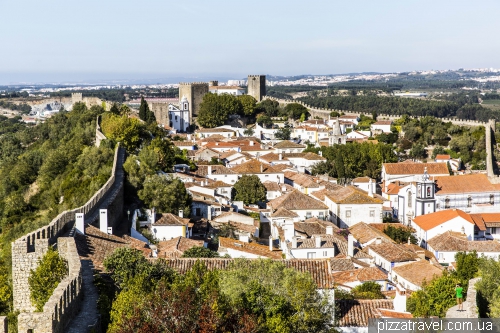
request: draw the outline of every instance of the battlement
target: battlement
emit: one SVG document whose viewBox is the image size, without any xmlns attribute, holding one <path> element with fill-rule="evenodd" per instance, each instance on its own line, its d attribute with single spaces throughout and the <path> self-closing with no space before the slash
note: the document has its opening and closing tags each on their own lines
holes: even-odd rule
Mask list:
<svg viewBox="0 0 500 333">
<path fill-rule="evenodd" d="M 256 78 L 265 77 L 265 75 L 248 75 L 249 78 L 254 78 L 255 77 Z"/>
<path fill-rule="evenodd" d="M 183 82 L 179 83 L 179 85 L 186 86 L 206 86 L 209 84 L 206 82 L 190 82 L 192 83 L 186 82 Z"/>
</svg>

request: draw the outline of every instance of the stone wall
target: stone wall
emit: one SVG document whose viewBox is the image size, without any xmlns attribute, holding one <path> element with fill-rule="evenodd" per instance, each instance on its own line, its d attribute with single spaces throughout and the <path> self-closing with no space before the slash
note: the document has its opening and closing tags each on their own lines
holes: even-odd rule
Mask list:
<svg viewBox="0 0 500 333">
<path fill-rule="evenodd" d="M 0 316 L 0 333 L 7 333 L 8 327 L 7 317 L 3 316 Z"/>
<path fill-rule="evenodd" d="M 100 125 L 101 121 L 101 116 L 97 116 L 96 125 L 96 141 L 95 143 L 96 147 L 99 147 L 102 140 L 106 140 L 107 139 L 103 133 L 102 133 Z"/>
<path fill-rule="evenodd" d="M 155 115 L 156 121 L 158 124 L 165 125 L 169 126 L 170 121 L 169 120 L 168 111 L 169 103 L 151 103 L 151 110 L 154 114 Z"/>
<path fill-rule="evenodd" d="M 116 174 L 120 173 L 121 178 L 119 181 L 120 190 L 116 192 L 113 198 L 106 198 L 111 206 L 113 213 L 120 209 L 119 216 L 121 216 L 123 207 L 123 174 L 122 167 L 124 155 L 121 151 L 120 144 L 118 144 L 115 152 L 112 173 L 108 180 L 89 200 L 86 204 L 78 208 L 68 211 L 64 211 L 51 221 L 49 225 L 45 226 L 23 236 L 12 243 L 12 266 L 13 288 L 13 297 L 14 309 L 23 312 L 30 312 L 35 309 L 31 304 L 29 287 L 28 286 L 28 279 L 31 269 L 35 269 L 38 264 L 38 260 L 47 250 L 49 246 L 55 244 L 59 237 L 73 228 L 75 219 L 75 213 L 81 213 L 88 214 L 93 212 L 101 203 L 103 199 L 114 183 L 116 178 Z M 114 226 L 119 217 L 115 217 L 111 222 L 110 226 Z M 69 307 L 65 302 L 65 309 Z M 68 300 L 68 296 L 64 299 Z"/>
<path fill-rule="evenodd" d="M 266 76 L 264 75 L 248 75 L 248 79 L 247 83 L 248 89 L 248 95 L 252 96 L 259 102 L 263 99 L 266 94 Z"/>
<path fill-rule="evenodd" d="M 193 83 L 179 83 L 179 101 L 184 97 L 186 97 L 189 103 L 190 109 L 190 119 L 198 115 L 200 105 L 202 101 L 204 95 L 209 92 L 209 88 L 208 83 L 200 82 Z"/>
<path fill-rule="evenodd" d="M 477 291 L 475 286 L 477 282 L 481 280 L 481 278 L 470 279 L 466 298 L 466 302 L 464 302 L 465 318 L 479 318 L 479 314 L 477 304 Z"/>
<path fill-rule="evenodd" d="M 74 238 L 62 237 L 57 240 L 58 253 L 67 261 L 69 270 L 68 275 L 60 282 L 47 302 L 44 306 L 43 312 L 23 312 L 18 317 L 18 332 L 28 332 L 30 329 L 38 333 L 63 333 L 66 326 L 79 310 L 82 296 L 82 286 L 81 265 Z"/>
</svg>

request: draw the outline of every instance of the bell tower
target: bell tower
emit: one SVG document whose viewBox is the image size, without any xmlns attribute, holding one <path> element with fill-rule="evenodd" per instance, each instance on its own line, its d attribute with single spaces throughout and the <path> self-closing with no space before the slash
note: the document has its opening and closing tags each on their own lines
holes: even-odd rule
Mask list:
<svg viewBox="0 0 500 333">
<path fill-rule="evenodd" d="M 415 216 L 423 215 L 435 212 L 436 210 L 435 185 L 434 181 L 430 180 L 430 177 L 427 172 L 426 166 L 424 169 L 424 173 L 420 179 L 416 183 L 417 188 L 416 195 L 416 199 Z"/>
</svg>

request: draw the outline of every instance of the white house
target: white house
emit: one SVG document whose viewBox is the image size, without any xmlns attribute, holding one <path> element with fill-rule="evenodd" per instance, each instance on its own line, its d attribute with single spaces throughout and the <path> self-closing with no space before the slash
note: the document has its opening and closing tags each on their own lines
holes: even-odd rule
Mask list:
<svg viewBox="0 0 500 333">
<path fill-rule="evenodd" d="M 184 96 L 181 100 L 179 107 L 169 103 L 168 108 L 169 126 L 177 131 L 184 132 L 188 131 L 189 127 L 191 124 L 189 106 L 188 99 Z"/>
<path fill-rule="evenodd" d="M 451 264 L 452 262 L 456 262 L 455 255 L 459 252 L 469 252 L 476 251 L 478 255 L 488 257 L 497 260 L 500 254 L 500 243 L 497 241 L 474 241 L 468 240 L 465 234 L 449 231 L 447 231 L 430 239 L 429 239 L 427 244 L 429 251 L 433 252 L 440 264 Z"/>
<path fill-rule="evenodd" d="M 315 216 L 323 220 L 329 218 L 328 206 L 322 202 L 302 193 L 298 190 L 294 190 L 277 198 L 267 203 L 267 207 L 273 210 L 273 212 L 281 208 L 283 208 L 295 213 L 299 216 L 300 220 L 305 220 Z"/>
<path fill-rule="evenodd" d="M 292 238 L 291 242 L 283 242 L 282 245 L 286 247 L 284 250 L 287 259 L 312 259 L 329 258 L 334 257 L 337 253 L 335 251 L 337 238 L 342 236 L 335 235 L 315 235 L 310 238 L 301 238 L 297 239 L 296 237 Z"/>
<path fill-rule="evenodd" d="M 190 238 L 192 235 L 192 230 L 193 224 L 189 222 L 189 218 L 183 218 L 183 212 L 181 209 L 179 212 L 179 216 L 170 213 L 162 214 L 160 218 L 151 224 L 150 229 L 154 237 L 159 240 L 169 240 L 178 237 L 183 237 Z"/>
<path fill-rule="evenodd" d="M 406 290 L 416 291 L 421 289 L 423 282 L 425 281 L 429 282 L 434 276 L 438 277 L 442 275 L 443 268 L 425 260 L 421 260 L 419 261 L 409 262 L 405 264 L 394 267 L 389 274 L 389 278 L 392 282 Z"/>
<path fill-rule="evenodd" d="M 272 147 L 277 151 L 274 152 L 279 153 L 299 153 L 304 152 L 302 151 L 306 149 L 306 145 L 300 144 L 287 140 L 284 140 L 276 144 Z"/>
<path fill-rule="evenodd" d="M 381 120 L 371 124 L 371 126 L 370 127 L 372 132 L 385 133 L 391 133 L 392 120 Z"/>
<path fill-rule="evenodd" d="M 435 158 L 435 162 L 438 163 L 450 163 L 451 168 L 453 171 L 457 171 L 460 169 L 461 165 L 461 160 L 460 158 L 456 159 L 452 159 L 450 155 L 446 154 L 437 154 Z"/>
<path fill-rule="evenodd" d="M 197 138 L 207 138 L 214 135 L 221 136 L 225 138 L 229 138 L 235 136 L 236 132 L 234 130 L 218 127 L 220 128 L 208 128 L 200 129 L 196 130 L 196 134 L 195 132 Z"/>
<path fill-rule="evenodd" d="M 210 86 L 209 88 L 209 92 L 212 93 L 219 95 L 224 94 L 228 94 L 236 96 L 240 96 L 245 94 L 245 89 L 241 87 L 237 86 L 220 86 L 216 85 L 218 86 Z"/>
<path fill-rule="evenodd" d="M 449 231 L 458 232 L 466 235 L 468 240 L 474 240 L 475 223 L 474 222 L 470 215 L 459 209 L 450 209 L 415 217 L 411 223 L 411 225 L 416 231 L 416 236 L 420 244 L 426 248 L 426 245 L 429 240 L 438 235 Z"/>
<path fill-rule="evenodd" d="M 353 179 L 351 183 L 354 187 L 355 186 L 368 193 L 371 191 L 371 193 L 376 193 L 376 180 L 373 179 L 369 177 L 358 177 L 354 179 Z"/>
<path fill-rule="evenodd" d="M 232 170 L 221 165 L 198 165 L 198 169 L 195 174 L 200 177 L 205 177 L 211 179 L 215 181 L 222 181 L 228 184 L 234 184 L 238 180 L 239 176 L 237 173 Z"/>
</svg>

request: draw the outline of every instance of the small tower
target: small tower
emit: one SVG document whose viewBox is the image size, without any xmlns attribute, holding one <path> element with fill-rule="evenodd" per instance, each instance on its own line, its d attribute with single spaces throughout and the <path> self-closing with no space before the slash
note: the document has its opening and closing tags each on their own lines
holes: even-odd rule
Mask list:
<svg viewBox="0 0 500 333">
<path fill-rule="evenodd" d="M 332 146 L 336 144 L 346 144 L 346 134 L 342 134 L 341 128 L 340 125 L 340 121 L 338 117 L 333 127 L 333 130 L 329 136 L 329 145 Z"/>
<path fill-rule="evenodd" d="M 254 97 L 257 101 L 258 102 L 260 102 L 266 94 L 266 76 L 264 75 L 248 75 L 248 84 L 247 82 L 248 90 L 248 95 L 250 95 Z"/>
<path fill-rule="evenodd" d="M 415 216 L 425 215 L 426 214 L 435 212 L 436 201 L 435 196 L 435 185 L 427 172 L 427 167 L 424 168 L 424 173 L 420 179 L 416 183 L 417 188 L 416 195 L 416 199 Z"/>
</svg>

